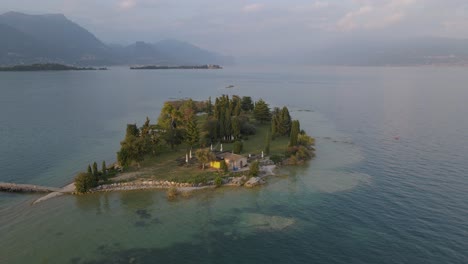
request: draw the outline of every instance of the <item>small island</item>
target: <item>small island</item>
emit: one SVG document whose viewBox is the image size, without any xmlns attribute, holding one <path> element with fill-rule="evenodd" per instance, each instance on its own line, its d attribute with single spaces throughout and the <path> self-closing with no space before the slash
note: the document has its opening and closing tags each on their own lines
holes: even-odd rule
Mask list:
<svg viewBox="0 0 468 264">
<path fill-rule="evenodd" d="M 20 65 L 1 67 L 0 66 L 0 71 L 7 72 L 14 72 L 35 71 L 81 71 L 88 70 L 86 71 L 93 70 L 107 70 L 107 68 L 100 68 L 98 69 L 90 67 L 78 67 L 59 64 L 53 63 L 47 63 L 43 64 Z"/>
<path fill-rule="evenodd" d="M 156 65 L 142 66 L 138 66 L 130 67 L 131 70 L 156 70 L 185 69 L 221 69 L 223 68 L 219 65 L 205 64 L 207 65 L 182 66 L 160 66 Z"/>
<path fill-rule="evenodd" d="M 300 122 L 291 118 L 288 107 L 270 109 L 269 105 L 261 99 L 255 102 L 248 96 L 231 96 L 224 95 L 212 101 L 210 97 L 207 101 L 182 100 L 165 102 L 156 123 L 152 123 L 148 117 L 141 127 L 134 124 L 127 124 L 126 135 L 117 154 L 117 162 L 108 167 L 103 160 L 100 170 L 96 161 L 89 165 L 86 172 L 79 173 L 75 179 L 75 193 L 80 194 L 90 192 L 147 189 L 154 188 L 167 189 L 168 198 L 173 199 L 180 194 L 184 195 L 194 190 L 224 186 L 235 186 L 254 187 L 265 183 L 265 177 L 274 175 L 275 166 L 281 166 L 302 164 L 315 156 L 315 140 L 300 129 Z"/>
</svg>

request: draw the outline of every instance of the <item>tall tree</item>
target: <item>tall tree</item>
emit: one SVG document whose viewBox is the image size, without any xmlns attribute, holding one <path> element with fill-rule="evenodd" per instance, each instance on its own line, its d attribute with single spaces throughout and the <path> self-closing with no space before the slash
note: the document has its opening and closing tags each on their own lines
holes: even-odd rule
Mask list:
<svg viewBox="0 0 468 264">
<path fill-rule="evenodd" d="M 94 162 L 92 168 L 93 169 L 93 173 L 92 173 L 94 177 L 96 182 L 100 181 L 99 180 L 99 175 L 98 166 L 96 162 Z"/>
<path fill-rule="evenodd" d="M 239 119 L 240 118 L 236 116 L 231 119 L 232 127 L 232 133 L 234 137 L 236 140 L 240 138 L 241 132 L 241 124 Z"/>
<path fill-rule="evenodd" d="M 241 100 L 241 109 L 246 112 L 248 112 L 254 109 L 254 105 L 251 97 L 249 96 L 243 96 Z"/>
<path fill-rule="evenodd" d="M 158 119 L 158 126 L 160 129 L 160 133 L 162 134 L 162 138 L 171 146 L 171 149 L 174 149 L 175 145 L 181 144 L 183 137 L 183 132 L 178 126 L 179 123 L 182 123 L 182 114 L 171 104 L 166 102 L 164 105 L 160 115 Z"/>
<path fill-rule="evenodd" d="M 200 135 L 198 127 L 196 118 L 194 116 L 187 124 L 187 130 L 185 138 L 186 141 L 189 146 L 192 147 L 199 142 L 200 138 Z"/>
<path fill-rule="evenodd" d="M 254 108 L 254 115 L 255 119 L 256 119 L 262 123 L 266 121 L 270 121 L 271 119 L 271 115 L 269 107 L 267 103 L 261 99 L 257 101 Z"/>
<path fill-rule="evenodd" d="M 294 146 L 298 145 L 298 136 L 300 132 L 300 124 L 298 120 L 293 120 L 292 123 L 290 137 L 290 141 L 289 146 Z"/>
<path fill-rule="evenodd" d="M 271 128 L 272 138 L 274 139 L 279 132 L 278 133 L 279 128 L 281 113 L 280 109 L 277 107 L 275 107 L 272 112 L 271 124 Z"/>
<path fill-rule="evenodd" d="M 211 101 L 211 97 L 209 97 L 209 98 L 206 105 L 206 111 L 208 115 L 209 116 L 213 115 L 213 106 Z"/>
<path fill-rule="evenodd" d="M 280 127 L 279 132 L 281 135 L 288 135 L 290 132 L 292 123 L 288 108 L 285 106 L 284 106 L 281 111 L 280 123 Z"/>
</svg>

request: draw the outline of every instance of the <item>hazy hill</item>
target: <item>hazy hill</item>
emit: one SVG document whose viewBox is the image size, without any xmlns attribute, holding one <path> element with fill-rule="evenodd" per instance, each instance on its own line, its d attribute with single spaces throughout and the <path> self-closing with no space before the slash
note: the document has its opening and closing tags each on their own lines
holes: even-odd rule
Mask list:
<svg viewBox="0 0 468 264">
<path fill-rule="evenodd" d="M 427 37 L 414 37 L 416 38 L 398 39 L 342 39 L 314 52 L 310 52 L 306 59 L 308 63 L 323 65 L 347 65 L 368 66 L 401 65 L 468 65 L 468 39 L 458 39 Z"/>
<path fill-rule="evenodd" d="M 197 47 L 189 43 L 173 40 L 162 41 L 155 44 L 151 44 L 143 42 L 137 42 L 129 46 L 107 45 L 102 42 L 90 32 L 60 14 L 38 15 L 31 15 L 13 12 L 0 15 L 0 64 L 11 65 L 11 64 L 52 62 L 82 65 L 149 64 L 167 65 L 197 64 L 229 64 L 233 62 L 232 57 L 223 56 Z"/>
<path fill-rule="evenodd" d="M 17 38 L 10 41 L 10 45 L 17 45 L 22 48 L 15 51 L 25 60 L 44 60 L 83 64 L 98 64 L 111 61 L 112 58 L 110 49 L 93 35 L 85 29 L 69 20 L 64 16 L 59 14 L 47 15 L 30 15 L 14 12 L 8 12 L 0 16 L 0 24 L 6 25 L 17 30 L 23 34 L 23 38 L 18 38 L 20 34 L 16 34 Z M 4 38 L 2 36 L 2 43 Z"/>
<path fill-rule="evenodd" d="M 234 60 L 232 57 L 219 55 L 219 54 L 202 49 L 189 43 L 176 40 L 164 40 L 153 44 L 140 41 L 134 43 L 128 46 L 111 45 L 114 52 L 119 56 L 120 60 L 132 64 L 176 65 L 188 65 L 211 64 L 219 64 L 226 65 L 233 64 Z"/>
</svg>

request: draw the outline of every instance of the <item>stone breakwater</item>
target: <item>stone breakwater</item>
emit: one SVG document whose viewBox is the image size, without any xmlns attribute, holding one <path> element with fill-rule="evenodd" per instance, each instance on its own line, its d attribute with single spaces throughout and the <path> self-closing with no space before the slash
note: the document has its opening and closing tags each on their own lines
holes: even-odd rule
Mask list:
<svg viewBox="0 0 468 264">
<path fill-rule="evenodd" d="M 181 183 L 169 181 L 148 180 L 146 181 L 137 181 L 117 183 L 104 184 L 90 190 L 90 192 L 99 192 L 122 191 L 138 190 L 147 189 L 163 189 L 176 188 L 184 190 L 193 190 L 207 188 L 217 186 L 213 181 L 209 181 L 205 183 Z M 249 180 L 245 175 L 240 177 L 230 177 L 222 180 L 222 185 L 227 186 L 239 186 L 252 187 L 267 183 L 262 178 L 258 177 L 251 177 Z"/>
<path fill-rule="evenodd" d="M 13 192 L 34 193 L 40 193 L 55 192 L 60 190 L 60 188 L 49 187 L 41 186 L 34 185 L 24 184 L 6 183 L 0 182 L 0 191 L 9 192 Z"/>
<path fill-rule="evenodd" d="M 104 184 L 90 190 L 90 192 L 104 192 L 108 191 L 127 190 L 153 189 L 167 189 L 173 187 L 181 188 L 196 187 L 202 187 L 208 185 L 210 185 L 209 182 L 205 184 L 199 183 L 201 184 L 180 183 L 169 181 L 148 180 L 146 181 L 138 181 L 126 182 L 116 183 Z"/>
</svg>

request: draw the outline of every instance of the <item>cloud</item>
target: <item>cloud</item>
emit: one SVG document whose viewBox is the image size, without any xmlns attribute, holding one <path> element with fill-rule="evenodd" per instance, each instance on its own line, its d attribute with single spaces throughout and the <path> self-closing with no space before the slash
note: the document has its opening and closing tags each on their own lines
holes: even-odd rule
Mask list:
<svg viewBox="0 0 468 264">
<path fill-rule="evenodd" d="M 119 8 L 122 9 L 127 10 L 125 9 L 130 9 L 136 6 L 137 2 L 136 0 L 123 0 L 119 2 L 118 5 Z"/>
<path fill-rule="evenodd" d="M 242 11 L 248 13 L 253 12 L 257 12 L 261 10 L 266 6 L 263 4 L 255 3 L 257 4 L 251 4 L 247 5 L 242 8 Z"/>
<path fill-rule="evenodd" d="M 336 29 L 343 31 L 349 31 L 357 29 L 379 29 L 387 27 L 400 22 L 406 17 L 407 10 L 418 0 L 390 0 L 380 1 L 356 0 L 354 1 L 358 6 L 358 8 L 347 12 L 344 16 L 339 19 L 336 24 Z"/>
</svg>

